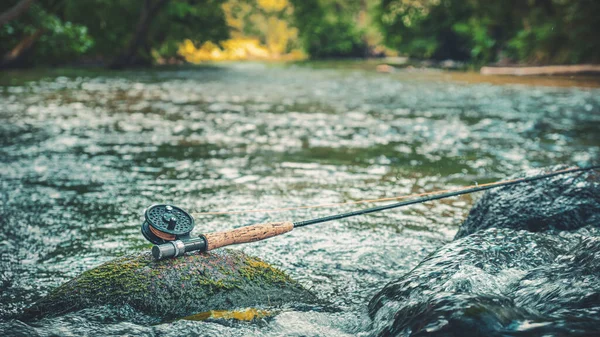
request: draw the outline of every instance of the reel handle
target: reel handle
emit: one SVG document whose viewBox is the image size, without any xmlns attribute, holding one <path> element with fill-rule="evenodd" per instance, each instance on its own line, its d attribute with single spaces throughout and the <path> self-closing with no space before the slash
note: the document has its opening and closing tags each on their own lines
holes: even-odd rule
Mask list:
<svg viewBox="0 0 600 337">
<path fill-rule="evenodd" d="M 252 225 L 221 232 L 209 233 L 203 235 L 207 243 L 206 251 L 213 250 L 222 247 L 230 245 L 253 242 L 266 239 L 275 236 L 291 231 L 294 227 L 293 223 L 288 221 L 282 222 L 275 222 Z"/>
</svg>

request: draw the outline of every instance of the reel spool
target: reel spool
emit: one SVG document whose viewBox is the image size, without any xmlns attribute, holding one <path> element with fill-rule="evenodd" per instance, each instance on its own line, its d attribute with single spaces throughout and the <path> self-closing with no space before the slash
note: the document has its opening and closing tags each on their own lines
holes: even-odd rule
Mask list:
<svg viewBox="0 0 600 337">
<path fill-rule="evenodd" d="M 176 206 L 160 204 L 151 206 L 145 210 L 145 220 L 141 227 L 142 233 L 147 240 L 155 244 L 152 249 L 152 254 L 156 260 L 172 257 L 181 256 L 187 252 L 198 251 L 205 251 L 207 246 L 206 240 L 203 235 L 196 238 L 190 238 L 190 234 L 195 225 L 193 217 L 182 209 Z"/>
<path fill-rule="evenodd" d="M 190 239 L 190 233 L 193 229 L 195 224 L 192 216 L 180 208 L 170 205 L 164 205 L 160 204 L 151 206 L 145 210 L 145 220 L 141 227 L 142 233 L 147 240 L 157 245 L 163 244 L 178 240 L 186 241 Z"/>
</svg>

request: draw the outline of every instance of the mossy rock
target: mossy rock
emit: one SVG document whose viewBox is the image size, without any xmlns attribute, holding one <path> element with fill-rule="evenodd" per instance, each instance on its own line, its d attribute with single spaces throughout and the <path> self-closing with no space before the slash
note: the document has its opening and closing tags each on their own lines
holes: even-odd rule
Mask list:
<svg viewBox="0 0 600 337">
<path fill-rule="evenodd" d="M 25 311 L 23 318 L 27 320 L 56 316 L 83 309 L 103 306 L 112 307 L 129 307 L 157 321 L 171 320 L 213 310 L 226 310 L 251 307 L 273 307 L 288 304 L 300 303 L 305 305 L 316 297 L 282 271 L 257 258 L 248 256 L 238 251 L 230 250 L 221 250 L 216 252 L 191 254 L 174 259 L 155 261 L 149 252 L 121 257 L 87 271 L 70 281 L 60 286 Z"/>
</svg>

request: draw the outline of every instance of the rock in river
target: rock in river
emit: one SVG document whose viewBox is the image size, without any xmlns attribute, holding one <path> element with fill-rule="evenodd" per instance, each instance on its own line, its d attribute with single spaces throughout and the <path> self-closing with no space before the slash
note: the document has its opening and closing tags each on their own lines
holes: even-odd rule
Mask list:
<svg viewBox="0 0 600 337">
<path fill-rule="evenodd" d="M 428 257 L 409 273 L 385 286 L 369 303 L 369 313 L 373 321 L 373 330 L 380 336 L 565 336 L 600 336 L 600 176 L 596 170 L 583 173 L 566 175 L 488 191 L 473 208 L 458 232 L 455 241 L 446 245 Z"/>
<path fill-rule="evenodd" d="M 79 276 L 59 287 L 25 311 L 24 319 L 34 319 L 49 316 L 56 316 L 83 309 L 103 306 L 120 308 L 126 307 L 137 313 L 141 313 L 152 321 L 156 322 L 174 319 L 212 310 L 229 310 L 238 308 L 274 306 L 295 303 L 308 303 L 314 296 L 283 272 L 258 259 L 233 250 L 219 250 L 215 252 L 188 255 L 174 259 L 154 261 L 149 252 L 118 258 L 83 273 Z"/>
<path fill-rule="evenodd" d="M 590 227 L 571 233 L 565 232 L 560 235 L 493 228 L 478 232 L 448 244 L 424 260 L 413 270 L 399 279 L 387 285 L 370 301 L 369 310 L 376 333 L 381 336 L 486 336 L 600 335 L 600 230 Z"/>
<path fill-rule="evenodd" d="M 468 217 L 460 227 L 455 238 L 460 238 L 480 230 L 493 227 L 504 228 L 522 229 L 534 232 L 552 229 L 565 230 L 573 230 L 589 224 L 600 227 L 600 171 L 587 171 L 578 173 L 562 175 L 521 184 L 488 190 L 471 210 Z M 544 170 L 533 170 L 527 176 L 542 174 Z M 547 171 L 555 171 L 565 167 L 555 167 Z"/>
</svg>

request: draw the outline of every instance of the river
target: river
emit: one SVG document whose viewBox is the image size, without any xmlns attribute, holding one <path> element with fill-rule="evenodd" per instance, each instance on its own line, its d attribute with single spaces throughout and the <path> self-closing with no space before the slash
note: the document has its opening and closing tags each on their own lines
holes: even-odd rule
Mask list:
<svg viewBox="0 0 600 337">
<path fill-rule="evenodd" d="M 116 72 L 74 69 L 8 72 L 0 76 L 0 332 L 34 331 L 40 335 L 120 335 L 325 336 L 370 335 L 370 322 L 366 312 L 369 299 L 388 282 L 398 278 L 451 239 L 479 195 L 475 194 L 302 228 L 271 240 L 235 247 L 278 266 L 339 310 L 322 312 L 282 309 L 276 315 L 253 322 L 179 321 L 150 326 L 112 321 L 101 313 L 76 313 L 40 321 L 29 326 L 15 319 L 16 314 L 60 284 L 93 267 L 121 255 L 149 247 L 140 232 L 144 208 L 155 203 L 172 203 L 192 212 L 287 207 L 390 197 L 495 181 L 528 169 L 559 164 L 590 164 L 600 158 L 600 92 L 597 79 L 483 77 L 479 75 L 415 69 L 381 75 L 360 62 L 287 64 L 235 63 L 209 66 Z M 301 220 L 364 207 L 351 205 L 329 209 L 312 209 L 278 213 L 255 213 L 197 217 L 195 234 L 273 220 Z"/>
</svg>

